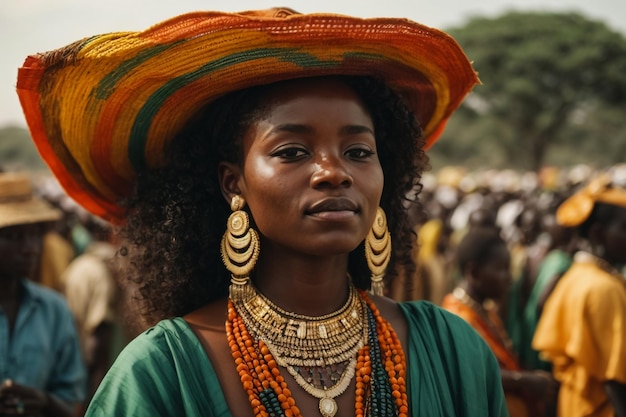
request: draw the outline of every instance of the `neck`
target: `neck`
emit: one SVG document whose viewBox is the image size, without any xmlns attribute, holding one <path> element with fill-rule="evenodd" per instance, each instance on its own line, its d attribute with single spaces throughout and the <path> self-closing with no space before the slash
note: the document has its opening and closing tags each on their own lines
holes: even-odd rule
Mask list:
<svg viewBox="0 0 626 417">
<path fill-rule="evenodd" d="M 266 253 L 263 259 L 259 259 L 256 268 L 254 279 L 255 286 L 269 299 L 283 309 L 299 314 L 317 316 L 328 314 L 340 308 L 345 302 L 348 296 L 347 255 L 332 257 L 318 257 L 284 256 L 277 257 Z M 280 262 L 267 261 L 280 258 Z"/>
</svg>

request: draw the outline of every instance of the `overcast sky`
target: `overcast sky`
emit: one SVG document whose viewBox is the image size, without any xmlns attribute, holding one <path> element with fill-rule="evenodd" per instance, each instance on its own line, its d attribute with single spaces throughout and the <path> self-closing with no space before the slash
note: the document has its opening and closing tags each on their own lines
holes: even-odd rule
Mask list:
<svg viewBox="0 0 626 417">
<path fill-rule="evenodd" d="M 386 0 L 234 0 L 217 2 L 213 0 L 0 0 L 0 127 L 9 124 L 25 125 L 15 90 L 16 73 L 27 55 L 58 48 L 86 36 L 117 31 L 140 30 L 177 14 L 198 10 L 213 10 L 236 11 L 267 8 L 275 6 L 287 6 L 301 12 L 332 12 L 364 17 L 406 17 L 427 25 L 444 29 L 462 24 L 472 16 L 496 16 L 510 10 L 554 11 L 563 12 L 576 11 L 592 19 L 603 21 L 611 28 L 626 34 L 626 0 Z"/>
</svg>

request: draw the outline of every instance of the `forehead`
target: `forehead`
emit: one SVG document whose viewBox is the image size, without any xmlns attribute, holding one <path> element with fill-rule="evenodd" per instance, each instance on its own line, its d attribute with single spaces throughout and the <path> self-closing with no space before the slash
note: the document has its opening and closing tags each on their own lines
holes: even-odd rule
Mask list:
<svg viewBox="0 0 626 417">
<path fill-rule="evenodd" d="M 244 151 L 256 139 L 258 134 L 264 134 L 273 129 L 284 127 L 288 130 L 297 130 L 301 129 L 311 132 L 331 131 L 351 126 L 363 126 L 374 132 L 374 123 L 370 114 L 357 92 L 345 82 L 339 79 L 331 77 L 320 77 L 291 80 L 266 86 L 258 97 L 260 100 L 253 117 L 245 128 L 243 136 L 244 142 Z"/>
<path fill-rule="evenodd" d="M 341 98 L 346 101 L 353 101 L 358 103 L 363 107 L 363 102 L 355 90 L 344 81 L 336 77 L 315 77 L 313 78 L 306 78 L 289 80 L 273 84 L 267 87 L 263 101 L 267 110 L 269 110 L 286 103 L 293 103 L 305 99 L 330 100 Z"/>
</svg>

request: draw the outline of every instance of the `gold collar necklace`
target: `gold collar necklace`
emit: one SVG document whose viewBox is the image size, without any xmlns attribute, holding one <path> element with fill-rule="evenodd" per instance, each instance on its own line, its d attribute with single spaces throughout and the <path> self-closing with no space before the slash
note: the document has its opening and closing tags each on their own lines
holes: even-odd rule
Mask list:
<svg viewBox="0 0 626 417">
<path fill-rule="evenodd" d="M 339 410 L 335 398 L 341 395 L 350 384 L 351 379 L 355 378 L 355 390 L 354 415 L 373 417 L 408 417 L 408 401 L 406 389 L 406 360 L 401 343 L 392 327 L 381 315 L 378 309 L 364 291 L 356 290 L 356 297 L 352 288 L 347 307 L 339 309 L 349 316 L 350 308 L 357 300 L 363 311 L 362 325 L 365 337 L 364 344 L 349 361 L 350 366 L 343 366 L 339 380 L 334 386 L 323 385 L 320 389 L 316 381 L 307 381 L 299 372 L 295 377 L 297 383 L 308 393 L 319 400 L 319 410 L 322 417 L 334 417 Z M 278 360 L 265 342 L 253 337 L 235 305 L 236 301 L 242 311 L 243 304 L 241 295 L 245 293 L 249 296 L 252 290 L 242 288 L 248 283 L 232 288 L 228 306 L 228 319 L 226 323 L 227 340 L 233 356 L 242 385 L 247 394 L 255 416 L 260 417 L 271 415 L 279 417 L 303 417 L 285 380 L 282 376 Z M 336 316 L 336 312 L 321 318 L 317 317 L 312 320 L 328 320 Z M 314 371 L 318 373 L 325 368 L 314 367 Z M 296 319 L 301 320 L 307 316 L 294 315 Z M 289 365 L 287 369 L 299 367 Z M 354 361 L 356 355 L 356 366 Z"/>
<path fill-rule="evenodd" d="M 243 319 L 250 334 L 257 340 L 262 340 L 271 347 L 274 355 L 283 359 L 287 363 L 298 366 L 321 366 L 339 363 L 351 358 L 362 344 L 364 331 L 364 305 L 355 288 L 350 284 L 349 295 L 345 304 L 335 312 L 320 317 L 301 315 L 283 310 L 258 291 L 252 284 L 247 284 L 241 298 L 232 300 L 236 309 Z"/>
<path fill-rule="evenodd" d="M 249 283 L 240 288 L 236 295 L 231 297 L 234 307 L 240 316 L 250 336 L 266 345 L 279 366 L 286 368 L 298 384 L 309 394 L 319 399 L 320 412 L 325 416 L 333 416 L 338 408 L 334 399 L 345 391 L 355 375 L 357 354 L 367 341 L 367 307 L 351 282 L 349 288 L 349 295 L 345 304 L 335 312 L 317 317 L 297 314 L 282 309 L 257 290 L 250 282 Z"/>
</svg>

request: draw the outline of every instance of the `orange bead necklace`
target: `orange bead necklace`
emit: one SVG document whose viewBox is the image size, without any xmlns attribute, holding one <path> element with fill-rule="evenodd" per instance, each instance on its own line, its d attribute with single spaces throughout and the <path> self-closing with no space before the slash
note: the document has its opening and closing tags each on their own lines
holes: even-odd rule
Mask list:
<svg viewBox="0 0 626 417">
<path fill-rule="evenodd" d="M 355 359 L 349 361 L 351 369 L 346 370 L 348 381 L 356 376 L 355 416 L 408 416 L 408 408 L 405 377 L 405 356 L 396 334 L 389 324 L 381 316 L 375 305 L 370 301 L 365 292 L 359 290 L 357 297 L 365 303 L 363 318 L 366 323 L 364 334 L 366 340 L 359 348 Z M 246 322 L 250 322 L 249 313 L 246 321 L 237 309 L 242 309 L 241 300 L 234 302 L 230 298 L 228 308 L 228 319 L 226 323 L 227 338 L 243 387 L 247 394 L 255 416 L 302 416 L 281 373 L 279 364 L 268 345 L 273 342 L 263 340 L 267 335 L 258 334 L 258 328 L 255 329 L 256 338 L 247 329 Z M 323 396 L 320 400 L 320 414 L 325 417 L 332 417 L 338 411 L 333 397 Z M 313 389 L 309 388 L 296 378 L 297 382 L 310 394 L 320 398 Z M 342 393 L 337 390 L 336 397 Z M 285 313 L 279 309 L 278 314 Z M 269 303 L 270 309 L 274 305 Z"/>
</svg>

